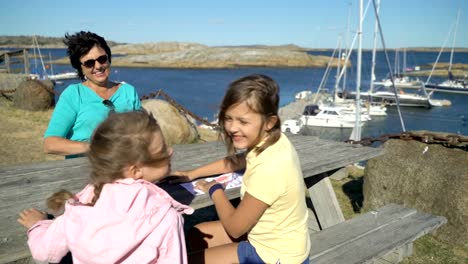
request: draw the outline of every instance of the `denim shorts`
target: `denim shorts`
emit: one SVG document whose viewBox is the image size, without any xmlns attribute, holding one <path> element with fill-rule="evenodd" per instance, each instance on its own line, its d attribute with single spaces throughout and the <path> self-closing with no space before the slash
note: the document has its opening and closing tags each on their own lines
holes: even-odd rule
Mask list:
<svg viewBox="0 0 468 264">
<path fill-rule="evenodd" d="M 254 247 L 247 241 L 242 241 L 238 244 L 237 255 L 238 253 L 239 263 L 242 264 L 261 264 L 265 263 L 260 257 L 257 253 Z M 308 258 L 301 264 L 309 264 L 309 260 Z M 280 264 L 279 260 L 276 264 Z"/>
</svg>

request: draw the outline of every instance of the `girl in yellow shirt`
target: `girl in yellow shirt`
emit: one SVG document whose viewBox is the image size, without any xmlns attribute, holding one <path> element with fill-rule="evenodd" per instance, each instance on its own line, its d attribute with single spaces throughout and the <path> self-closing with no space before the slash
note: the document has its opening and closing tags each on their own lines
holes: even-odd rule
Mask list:
<svg viewBox="0 0 468 264">
<path fill-rule="evenodd" d="M 250 75 L 237 80 L 230 84 L 222 102 L 219 114 L 219 124 L 223 138 L 228 150 L 227 158 L 213 162 L 190 171 L 174 173 L 188 180 L 245 169 L 241 191 L 241 201 L 235 209 L 223 191 L 223 186 L 215 182 L 197 181 L 196 187 L 209 194 L 215 206 L 219 220 L 197 224 L 188 235 L 189 246 L 196 253 L 189 255 L 189 263 L 308 263 L 310 243 L 307 225 L 307 210 L 304 194 L 304 184 L 300 164 L 295 149 L 286 136 L 281 133 L 278 113 L 279 103 L 279 87 L 270 77 L 262 75 Z"/>
</svg>

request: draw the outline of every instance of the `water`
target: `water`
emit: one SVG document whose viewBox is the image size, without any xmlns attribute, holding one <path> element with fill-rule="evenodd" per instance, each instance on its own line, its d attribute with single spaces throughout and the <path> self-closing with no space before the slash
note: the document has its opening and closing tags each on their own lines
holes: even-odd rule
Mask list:
<svg viewBox="0 0 468 264">
<path fill-rule="evenodd" d="M 198 116 L 211 120 L 215 117 L 219 103 L 228 84 L 239 77 L 255 73 L 265 74 L 277 81 L 280 86 L 280 105 L 283 106 L 293 101 L 296 93 L 305 90 L 311 90 L 315 92 L 320 83 L 325 69 L 309 68 L 248 68 L 226 69 L 165 69 L 143 68 L 112 67 L 111 80 L 128 82 L 136 87 L 140 96 L 155 92 L 161 89 Z M 448 107 L 433 107 L 432 109 L 402 108 L 404 123 L 407 131 L 420 130 L 436 131 L 468 135 L 468 95 L 435 93 L 433 99 L 449 99 L 453 104 Z M 388 107 L 387 117 L 375 117 L 362 128 L 362 137 L 375 137 L 385 134 L 402 132 L 402 127 L 395 107 Z M 407 52 L 407 67 L 431 63 L 436 60 L 438 52 Z M 347 139 L 351 131 L 347 129 L 309 129 L 305 132 L 323 137 L 332 137 L 339 140 Z M 362 86 L 365 91 L 369 85 L 371 52 L 366 50 L 363 54 Z M 388 71 L 383 53 L 379 52 L 377 57 L 376 74 L 377 79 L 384 78 Z M 52 54 L 52 59 L 66 56 L 64 49 L 42 49 L 42 55 Z M 454 63 L 468 63 L 468 53 L 454 53 Z M 54 73 L 72 71 L 71 65 L 54 65 Z M 351 87 L 355 87 L 355 69 L 351 69 L 348 75 L 347 84 Z M 69 80 L 55 87 L 60 92 L 70 83 L 78 82 L 76 80 Z M 444 52 L 438 62 L 449 62 L 450 52 Z M 391 66 L 394 67 L 394 53 L 390 52 L 389 56 L 391 60 Z M 314 54 L 331 55 L 331 52 L 310 52 Z M 328 87 L 332 87 L 333 76 L 329 78 Z M 432 77 L 432 81 L 437 82 L 443 79 Z M 355 56 L 351 56 L 351 61 L 356 62 Z M 35 63 L 30 63 L 32 69 Z"/>
</svg>

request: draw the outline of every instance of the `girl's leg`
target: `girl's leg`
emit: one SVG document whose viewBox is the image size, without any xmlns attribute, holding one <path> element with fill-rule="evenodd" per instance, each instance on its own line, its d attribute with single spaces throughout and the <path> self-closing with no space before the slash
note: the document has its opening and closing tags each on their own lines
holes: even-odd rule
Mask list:
<svg viewBox="0 0 468 264">
<path fill-rule="evenodd" d="M 238 242 L 231 243 L 222 245 L 208 248 L 204 250 L 188 255 L 188 263 L 193 264 L 226 264 L 239 263 L 239 259 L 237 253 Z"/>
<path fill-rule="evenodd" d="M 237 239 L 230 237 L 225 230 L 220 221 L 212 221 L 199 224 L 193 227 L 187 235 L 187 240 L 191 251 L 196 251 L 218 246 L 246 240 L 246 236 L 243 236 Z"/>
<path fill-rule="evenodd" d="M 193 227 L 187 235 L 187 241 L 189 250 L 188 261 L 191 264 L 202 263 L 207 264 L 212 263 L 216 264 L 220 263 L 239 263 L 237 251 L 238 242 L 248 239 L 246 235 L 245 235 L 237 239 L 230 237 L 225 230 L 220 221 L 212 221 L 210 222 L 204 222 Z"/>
</svg>

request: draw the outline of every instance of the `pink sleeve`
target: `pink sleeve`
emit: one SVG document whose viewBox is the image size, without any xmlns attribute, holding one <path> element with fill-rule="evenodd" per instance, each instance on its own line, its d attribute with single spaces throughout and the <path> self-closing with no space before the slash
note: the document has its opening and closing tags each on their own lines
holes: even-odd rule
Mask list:
<svg viewBox="0 0 468 264">
<path fill-rule="evenodd" d="M 167 231 L 162 240 L 160 245 L 158 249 L 158 258 L 157 263 L 176 263 L 187 264 L 187 255 L 185 242 L 185 238 L 183 228 L 183 219 L 181 215 L 177 213 L 174 210 L 169 212 L 164 220 L 167 225 Z M 168 216 L 173 215 L 175 219 L 169 219 L 173 217 Z"/>
<path fill-rule="evenodd" d="M 67 254 L 69 250 L 66 243 L 64 227 L 64 219 L 62 215 L 53 220 L 43 220 L 38 222 L 38 223 L 28 230 L 28 243 L 33 259 L 38 262 L 47 262 L 58 263 Z"/>
</svg>

